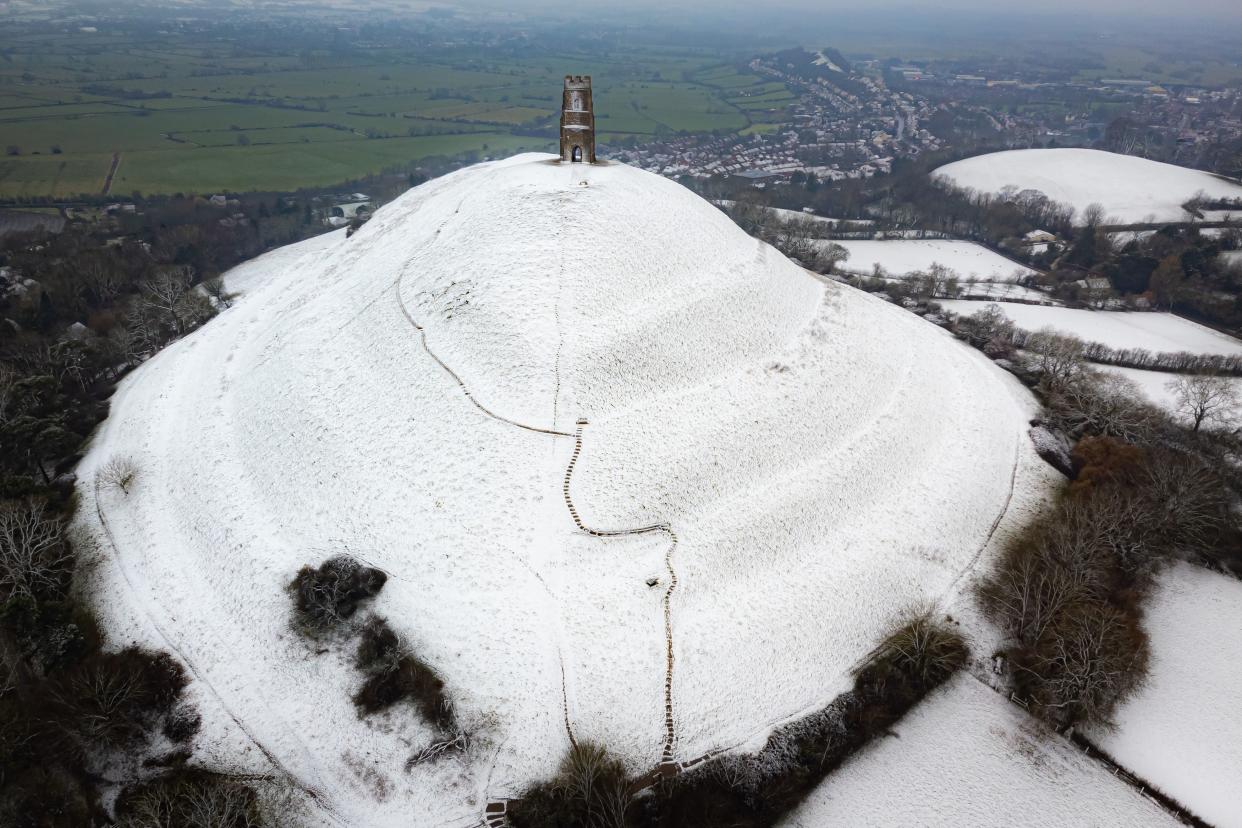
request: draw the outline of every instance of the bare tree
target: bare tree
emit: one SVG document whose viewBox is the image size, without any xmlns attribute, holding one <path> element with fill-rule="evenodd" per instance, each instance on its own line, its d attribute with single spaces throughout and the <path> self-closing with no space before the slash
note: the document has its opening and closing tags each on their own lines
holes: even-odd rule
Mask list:
<svg viewBox="0 0 1242 828">
<path fill-rule="evenodd" d="M 1181 375 L 1166 383 L 1166 388 L 1173 393 L 1178 411 L 1192 422 L 1193 431 L 1198 432 L 1205 423 L 1228 424 L 1236 414 L 1240 403 L 1238 392 L 1235 385 L 1229 378 L 1204 374 L 1194 375 Z"/>
<path fill-rule="evenodd" d="M 100 305 L 107 305 L 121 293 L 125 285 L 125 275 L 123 270 L 105 259 L 98 257 L 92 257 L 84 260 L 78 270 L 78 276 Z"/>
<path fill-rule="evenodd" d="M 116 456 L 105 462 L 97 471 L 96 478 L 101 486 L 112 489 L 119 489 L 127 496 L 139 472 L 137 466 L 131 458 L 122 456 Z"/>
<path fill-rule="evenodd" d="M 228 291 L 226 285 L 222 276 L 217 276 L 208 280 L 203 283 L 203 289 L 210 298 L 214 299 L 219 307 L 225 308 L 229 308 L 236 297 L 236 294 Z"/>
<path fill-rule="evenodd" d="M 1054 391 L 1065 386 L 1085 369 L 1083 342 L 1075 337 L 1060 334 L 1050 328 L 1044 328 L 1035 332 L 1027 339 L 1026 346 L 1033 367 L 1038 370 L 1045 388 Z"/>
<path fill-rule="evenodd" d="M 626 828 L 626 815 L 631 799 L 628 789 L 627 776 L 622 765 L 601 746 L 587 742 L 572 747 L 562 763 L 559 780 L 568 790 L 569 797 L 583 803 L 588 814 L 590 828 Z"/>
<path fill-rule="evenodd" d="M 176 267 L 162 270 L 153 278 L 142 283 L 139 299 L 141 308 L 170 328 L 175 336 L 181 336 L 213 314 L 214 310 L 205 296 L 193 290 L 194 270 L 188 267 Z"/>
<path fill-rule="evenodd" d="M 850 255 L 849 251 L 842 245 L 832 242 L 827 242 L 820 247 L 819 254 L 819 264 L 825 273 L 833 273 L 840 264 L 848 260 Z"/>
<path fill-rule="evenodd" d="M 1105 603 L 1092 602 L 1076 605 L 1072 612 L 1064 613 L 1057 624 L 1034 651 L 1030 664 L 1019 668 L 1037 677 L 1032 700 L 1045 717 L 1059 724 L 1088 723 L 1109 727 L 1112 714 L 1118 704 L 1142 685 L 1148 653 L 1145 639 L 1133 635 L 1126 618 L 1119 610 Z"/>
<path fill-rule="evenodd" d="M 5 598 L 19 597 L 30 598 L 60 590 L 72 569 L 72 555 L 63 538 L 63 525 L 59 519 L 47 515 L 42 501 L 29 499 L 24 501 L 9 501 L 0 506 L 0 594 Z"/>
<path fill-rule="evenodd" d="M 182 780 L 156 782 L 143 787 L 138 794 L 127 801 L 126 814 L 117 822 L 118 828 L 212 828 L 255 824 L 259 811 L 255 792 L 249 785 L 228 778 L 204 775 Z"/>
<path fill-rule="evenodd" d="M 1097 202 L 1093 202 L 1086 207 L 1082 214 L 1082 220 L 1085 227 L 1094 228 L 1104 223 L 1105 219 L 1104 206 Z"/>
</svg>

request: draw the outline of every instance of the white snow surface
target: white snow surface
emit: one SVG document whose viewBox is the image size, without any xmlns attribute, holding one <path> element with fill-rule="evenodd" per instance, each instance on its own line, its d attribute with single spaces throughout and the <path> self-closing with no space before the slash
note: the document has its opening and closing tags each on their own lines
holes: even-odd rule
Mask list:
<svg viewBox="0 0 1242 828">
<path fill-rule="evenodd" d="M 1026 276 L 1033 275 L 1035 271 L 973 242 L 954 240 L 842 240 L 830 242 L 841 246 L 850 252 L 849 258 L 840 265 L 841 269 L 855 273 L 870 274 L 877 263 L 891 276 L 902 277 L 914 271 L 924 271 L 937 263 L 950 269 L 962 280 L 973 278 L 980 281 L 1003 282 L 1016 282 Z"/>
<path fill-rule="evenodd" d="M 1008 186 L 1038 190 L 1053 200 L 1074 207 L 1080 220 L 1084 210 L 1092 203 L 1101 203 L 1109 223 L 1138 223 L 1148 221 L 1187 221 L 1191 217 L 1180 206 L 1201 191 L 1213 198 L 1242 198 L 1242 185 L 1204 172 L 1136 157 L 1083 148 L 1011 150 L 975 156 L 940 167 L 932 174 L 952 181 L 959 186 L 982 192 L 996 193 Z"/>
<path fill-rule="evenodd" d="M 1144 348 L 1154 352 L 1180 352 L 1231 355 L 1242 354 L 1242 341 L 1174 314 L 1156 312 L 1098 311 L 1000 302 L 1001 309 L 1019 327 L 1034 331 L 1045 327 L 1117 349 Z M 983 300 L 944 300 L 940 303 L 948 310 L 963 316 L 974 313 L 991 303 Z"/>
<path fill-rule="evenodd" d="M 1046 730 L 1029 715 L 969 675 L 961 674 L 923 701 L 892 728 L 893 737 L 877 739 L 830 776 L 782 826 L 786 828 L 828 828 L 838 826 L 919 826 L 923 828 L 954 828 L 994 826 L 1021 828 L 1069 828 L 1073 826 L 1177 826 L 1179 822 L 1059 736 Z"/>
<path fill-rule="evenodd" d="M 1219 828 L 1242 827 L 1242 808 L 1237 783 L 1242 776 L 1242 715 L 1238 709 L 1237 667 L 1242 661 L 1242 584 L 1236 579 L 1180 562 L 1161 575 L 1145 615 L 1144 626 L 1150 637 L 1152 654 L 1147 683 L 1118 711 L 1115 731 L 1092 734 L 1092 738 L 1122 764 L 1185 805 L 1206 822 Z"/>
<path fill-rule="evenodd" d="M 933 325 L 858 290 L 818 281 L 676 183 L 623 165 L 563 166 L 545 155 L 523 155 L 466 169 L 422 185 L 381 209 L 351 239 L 332 234 L 265 258 L 227 280 L 245 295 L 204 328 L 166 349 L 125 380 L 80 472 L 83 522 L 100 536 L 102 613 L 112 637 L 172 649 L 191 665 L 205 717 L 203 753 L 260 768 L 268 755 L 317 796 L 335 823 L 370 827 L 476 823 L 485 805 L 551 773 L 573 733 L 609 744 L 637 773 L 658 764 L 664 740 L 666 535 L 597 538 L 576 530 L 561 494 L 574 440 L 527 430 L 483 413 L 426 350 L 401 306 L 425 329 L 427 345 L 489 410 L 516 423 L 565 432 L 589 419 L 570 491 L 586 524 L 621 529 L 668 521 L 678 533 L 672 601 L 674 752 L 678 760 L 760 739 L 775 723 L 825 704 L 850 683 L 849 672 L 906 604 L 958 595 L 987 544 L 1041 500 L 1051 478 L 1026 438 L 1030 396 L 1004 372 Z M 404 764 L 434 736 L 409 707 L 361 721 L 348 698 L 360 683 L 349 643 L 310 646 L 291 630 L 287 584 L 299 567 L 346 551 L 391 574 L 374 606 L 440 674 L 462 720 L 480 736 L 477 750 L 405 771 Z M 91 485 L 100 464 L 115 456 L 132 457 L 141 472 L 129 495 Z"/>
</svg>

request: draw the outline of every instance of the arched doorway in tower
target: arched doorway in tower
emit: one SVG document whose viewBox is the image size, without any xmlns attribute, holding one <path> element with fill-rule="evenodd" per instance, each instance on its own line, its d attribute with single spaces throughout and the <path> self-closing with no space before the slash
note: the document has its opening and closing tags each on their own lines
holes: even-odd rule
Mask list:
<svg viewBox="0 0 1242 828">
<path fill-rule="evenodd" d="M 575 145 L 572 150 L 571 158 L 573 162 L 581 162 L 583 159 L 582 154 L 582 150 L 581 146 Z"/>
</svg>

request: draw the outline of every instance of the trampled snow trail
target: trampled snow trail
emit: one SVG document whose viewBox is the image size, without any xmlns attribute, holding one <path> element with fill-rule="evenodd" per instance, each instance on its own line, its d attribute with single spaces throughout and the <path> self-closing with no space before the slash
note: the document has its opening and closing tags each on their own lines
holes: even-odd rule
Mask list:
<svg viewBox="0 0 1242 828">
<path fill-rule="evenodd" d="M 662 751 L 662 765 L 670 765 L 674 762 L 675 726 L 673 717 L 672 692 L 674 657 L 671 617 L 671 596 L 677 585 L 677 577 L 673 564 L 673 555 L 678 543 L 677 536 L 670 523 L 662 523 L 636 528 L 616 530 L 596 530 L 583 523 L 573 502 L 569 490 L 571 477 L 582 447 L 582 432 L 587 420 L 578 419 L 576 429 L 573 434 L 555 429 L 555 399 L 553 427 L 533 426 L 498 414 L 479 400 L 456 372 L 435 353 L 429 345 L 426 330 L 416 319 L 407 306 L 402 295 L 402 287 L 406 270 L 393 283 L 398 305 L 403 316 L 418 333 L 423 350 L 451 377 L 469 401 L 486 416 L 525 431 L 556 437 L 575 437 L 575 448 L 565 473 L 563 491 L 566 506 L 576 526 L 587 534 L 597 537 L 637 536 L 655 532 L 665 533 L 671 542 L 664 559 L 670 580 L 663 598 L 663 609 L 666 644 L 666 665 L 664 685 L 665 716 L 665 739 Z M 558 643 L 558 657 L 561 669 L 562 697 L 565 726 L 569 742 L 576 746 L 577 742 L 570 720 L 563 654 Z M 436 236 L 460 209 L 460 204 L 458 210 L 443 221 L 436 232 Z M 555 369 L 559 377 L 560 349 L 558 345 Z"/>
</svg>

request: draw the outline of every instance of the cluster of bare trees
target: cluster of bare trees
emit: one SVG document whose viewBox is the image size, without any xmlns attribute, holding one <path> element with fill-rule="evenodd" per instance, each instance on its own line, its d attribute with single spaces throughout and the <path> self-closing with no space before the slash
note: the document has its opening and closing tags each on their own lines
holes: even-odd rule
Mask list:
<svg viewBox="0 0 1242 828">
<path fill-rule="evenodd" d="M 207 292 L 195 289 L 195 272 L 190 266 L 170 266 L 158 270 L 153 277 L 142 282 L 138 293 L 131 302 L 126 317 L 131 350 L 143 356 L 153 353 L 171 340 L 181 337 L 214 315 L 215 311 Z"/>
<path fill-rule="evenodd" d="M 1090 437 L 1080 442 L 1074 453 L 1079 476 L 1058 506 L 1009 546 L 978 591 L 985 609 L 1015 642 L 1010 651 L 1018 691 L 1029 698 L 1037 712 L 1059 726 L 1081 722 L 1107 724 L 1116 705 L 1141 684 L 1146 670 L 1147 644 L 1140 623 L 1142 598 L 1155 571 L 1175 555 L 1218 543 L 1230 527 L 1228 489 L 1207 461 L 1193 455 L 1158 446 L 1139 447 L 1106 437 Z"/>
<path fill-rule="evenodd" d="M 984 609 L 1011 639 L 1007 652 L 1016 690 L 1031 701 L 1032 710 L 1059 727 L 1082 722 L 1107 725 L 1116 706 L 1143 682 L 1148 658 L 1147 642 L 1140 623 L 1143 600 L 1153 574 L 1169 559 L 1183 556 L 1235 572 L 1242 556 L 1221 551 L 1237 546 L 1242 534 L 1230 504 L 1242 491 L 1236 470 L 1242 446 L 1228 428 L 1208 432 L 1206 424 L 1230 425 L 1238 404 L 1232 380 L 1207 374 L 1180 375 L 1169 383 L 1177 408 L 1175 417 L 1145 402 L 1135 383 L 1119 374 L 1092 369 L 1087 361 L 1099 355 L 1096 346 L 1048 329 L 1032 332 L 1017 329 L 997 306 L 990 306 L 955 323 L 956 334 L 990 355 L 1011 358 L 1013 371 L 1035 388 L 1046 406 L 1042 425 L 1077 443 L 1065 471 L 1074 477 L 1056 506 L 1011 542 L 977 590 Z"/>
<path fill-rule="evenodd" d="M 44 501 L 33 498 L 22 500 L 0 502 L 0 603 L 16 598 L 31 601 L 42 595 L 55 594 L 66 586 L 74 564 L 73 555 L 63 536 L 63 525 L 58 517 L 47 512 Z"/>
</svg>

